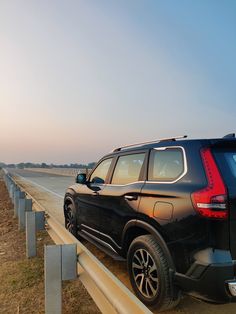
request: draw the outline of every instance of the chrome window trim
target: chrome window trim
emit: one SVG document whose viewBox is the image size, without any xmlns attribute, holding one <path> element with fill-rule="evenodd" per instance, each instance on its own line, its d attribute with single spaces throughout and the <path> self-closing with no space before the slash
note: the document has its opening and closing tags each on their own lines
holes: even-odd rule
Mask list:
<svg viewBox="0 0 236 314">
<path fill-rule="evenodd" d="M 105 185 L 110 186 L 120 186 L 118 187 L 126 186 L 139 183 L 145 183 L 145 181 L 141 180 L 143 181 L 135 181 L 130 183 L 124 184 L 119 184 L 121 185 L 116 184 L 108 183 Z"/>
<path fill-rule="evenodd" d="M 182 150 L 183 154 L 184 168 L 183 172 L 174 180 L 170 181 L 165 181 L 151 180 L 147 180 L 146 183 L 152 183 L 169 184 L 173 184 L 180 180 L 182 178 L 187 174 L 188 170 L 186 154 L 185 149 L 181 146 L 168 146 L 166 147 L 159 147 L 151 149 L 153 150 L 160 150 L 162 151 L 168 149 L 174 149 L 178 148 Z"/>
</svg>

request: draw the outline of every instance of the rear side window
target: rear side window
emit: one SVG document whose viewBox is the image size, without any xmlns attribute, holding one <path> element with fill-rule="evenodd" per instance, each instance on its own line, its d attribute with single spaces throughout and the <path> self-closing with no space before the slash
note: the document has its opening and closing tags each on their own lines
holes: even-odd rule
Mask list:
<svg viewBox="0 0 236 314">
<path fill-rule="evenodd" d="M 225 152 L 225 157 L 228 164 L 231 172 L 234 177 L 236 178 L 236 152 L 227 152 L 226 154 Z"/>
<path fill-rule="evenodd" d="M 227 185 L 230 185 L 234 186 L 236 181 L 236 149 L 231 149 L 233 150 L 227 149 L 213 149 L 213 152 L 222 175 Z"/>
<path fill-rule="evenodd" d="M 138 181 L 143 163 L 145 158 L 145 153 L 141 153 L 143 154 L 137 154 L 127 155 L 119 157 L 118 161 L 116 165 L 111 184 L 123 185 Z"/>
<path fill-rule="evenodd" d="M 90 178 L 90 182 L 95 183 L 104 183 L 110 167 L 112 160 L 112 158 L 102 161 L 99 165 L 98 165 L 92 174 Z"/>
<path fill-rule="evenodd" d="M 155 181 L 171 181 L 175 180 L 181 176 L 182 173 L 183 175 L 184 169 L 184 162 L 183 153 L 182 149 L 178 148 L 169 148 L 161 150 L 159 149 L 154 149 L 151 151 L 149 164 L 148 175 L 148 180 Z"/>
</svg>

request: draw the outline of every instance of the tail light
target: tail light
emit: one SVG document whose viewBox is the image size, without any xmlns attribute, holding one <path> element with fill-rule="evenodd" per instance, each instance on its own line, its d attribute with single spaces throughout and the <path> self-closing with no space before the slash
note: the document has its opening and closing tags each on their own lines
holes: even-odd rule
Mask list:
<svg viewBox="0 0 236 314">
<path fill-rule="evenodd" d="M 201 155 L 205 170 L 206 175 L 207 177 L 208 183 L 207 187 L 193 193 L 192 194 L 192 198 L 195 209 L 199 212 L 200 215 L 208 218 L 225 219 L 228 217 L 227 200 L 227 191 L 219 171 L 211 152 L 209 148 L 205 148 L 201 150 Z"/>
</svg>

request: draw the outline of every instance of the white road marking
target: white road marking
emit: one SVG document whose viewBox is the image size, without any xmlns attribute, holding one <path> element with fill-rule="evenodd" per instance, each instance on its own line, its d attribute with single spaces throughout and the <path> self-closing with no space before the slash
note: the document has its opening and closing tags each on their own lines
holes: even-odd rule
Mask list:
<svg viewBox="0 0 236 314">
<path fill-rule="evenodd" d="M 43 186 L 28 179 L 27 179 L 24 177 L 20 175 L 15 173 L 14 175 L 15 175 L 23 179 L 24 180 L 29 182 L 48 192 L 52 194 L 56 195 L 56 196 L 61 198 L 64 199 L 64 195 L 61 195 L 53 191 L 48 189 Z"/>
</svg>

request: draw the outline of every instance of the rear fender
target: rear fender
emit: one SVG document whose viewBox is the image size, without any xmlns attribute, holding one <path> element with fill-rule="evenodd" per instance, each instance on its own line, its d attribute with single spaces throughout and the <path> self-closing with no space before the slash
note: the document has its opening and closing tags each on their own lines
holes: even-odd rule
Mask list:
<svg viewBox="0 0 236 314">
<path fill-rule="evenodd" d="M 125 247 L 125 243 L 126 235 L 129 229 L 134 227 L 138 227 L 144 230 L 148 233 L 152 235 L 154 237 L 164 253 L 168 261 L 168 263 L 171 269 L 169 270 L 173 272 L 175 271 L 175 266 L 169 250 L 167 245 L 165 241 L 159 232 L 152 226 L 146 222 L 139 220 L 131 220 L 125 225 L 122 237 L 122 247 Z"/>
</svg>

